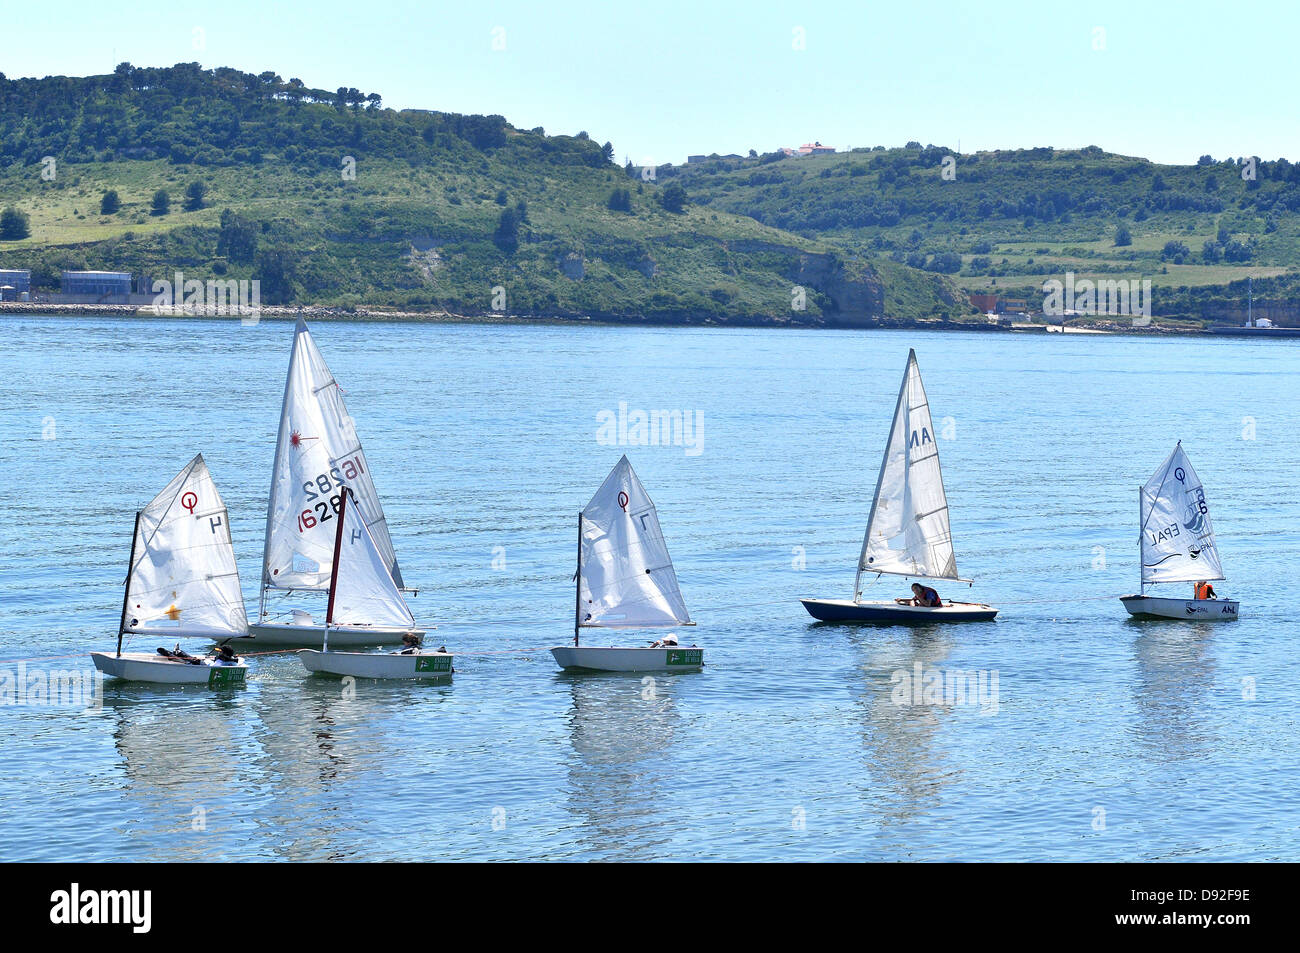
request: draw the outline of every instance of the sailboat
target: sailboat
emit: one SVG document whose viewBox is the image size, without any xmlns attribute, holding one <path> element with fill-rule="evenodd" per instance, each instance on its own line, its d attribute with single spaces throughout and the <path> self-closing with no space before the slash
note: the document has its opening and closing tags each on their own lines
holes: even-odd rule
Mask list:
<svg viewBox="0 0 1300 953">
<path fill-rule="evenodd" d="M 179 651 L 122 652 L 124 635 L 224 640 L 247 635 L 247 622 L 225 507 L 200 453 L 136 516 L 115 653 L 90 653 L 97 670 L 107 675 L 128 680 L 182 684 L 234 685 L 244 683 L 248 666 L 242 661 L 198 658 Z"/>
<path fill-rule="evenodd" d="M 945 601 L 936 606 L 911 605 L 911 600 L 863 601 L 863 573 L 888 574 L 920 579 L 945 579 L 971 583 L 958 575 L 950 529 L 948 509 L 932 421 L 914 350 L 910 350 L 900 389 L 893 422 L 879 474 L 859 562 L 853 600 L 809 599 L 800 600 L 810 614 L 821 621 L 899 623 L 985 621 L 994 619 L 998 610 L 986 604 Z"/>
<path fill-rule="evenodd" d="M 269 590 L 325 592 L 330 587 L 335 532 L 345 489 L 359 512 L 393 581 L 400 590 L 404 583 L 368 462 L 337 384 L 303 321 L 299 319 L 296 327 L 281 414 L 268 507 L 258 620 L 248 630 L 261 645 L 310 645 L 318 640 L 322 627 L 308 611 L 294 610 L 290 619 L 268 617 L 267 594 Z M 400 643 L 405 634 L 424 635 L 412 622 L 403 625 L 360 617 L 337 627 L 332 641 L 341 647 Z"/>
<path fill-rule="evenodd" d="M 442 650 L 436 652 L 378 653 L 330 651 L 330 636 L 349 625 L 378 623 L 409 631 L 414 629 L 414 620 L 350 491 L 343 491 L 337 519 L 325 626 L 322 630 L 322 650 L 301 650 L 298 655 L 307 671 L 344 676 L 375 678 L 425 678 L 452 675 L 452 655 Z"/>
<path fill-rule="evenodd" d="M 1204 489 L 1179 441 L 1167 459 L 1139 491 L 1140 525 L 1141 581 L 1139 594 L 1122 596 L 1121 601 L 1131 615 L 1211 621 L 1238 619 L 1239 602 L 1226 599 L 1189 599 L 1147 596 L 1145 586 L 1158 583 L 1216 581 L 1225 579 L 1216 545 Z"/>
<path fill-rule="evenodd" d="M 573 645 L 550 649 L 561 668 L 627 672 L 699 670 L 703 665 L 703 648 L 678 646 L 675 636 L 667 636 L 649 647 L 580 646 L 581 629 L 660 629 L 694 625 L 686 608 L 659 523 L 654 504 L 624 455 L 586 506 L 579 514 Z"/>
</svg>

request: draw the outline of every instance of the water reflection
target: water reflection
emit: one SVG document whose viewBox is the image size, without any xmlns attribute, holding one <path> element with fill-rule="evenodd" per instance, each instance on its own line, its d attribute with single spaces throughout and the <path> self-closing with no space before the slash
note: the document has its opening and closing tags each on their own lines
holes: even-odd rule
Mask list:
<svg viewBox="0 0 1300 953">
<path fill-rule="evenodd" d="M 236 844 L 243 835 L 241 793 L 244 774 L 236 719 L 238 704 L 231 691 L 213 692 L 191 686 L 158 687 L 139 685 L 111 685 L 104 689 L 104 713 L 110 724 L 109 732 L 126 778 L 120 786 L 119 810 L 112 810 L 104 822 L 129 840 L 131 852 L 140 851 L 155 861 L 185 861 L 205 857 Z"/>
<path fill-rule="evenodd" d="M 255 819 L 274 846 L 273 855 L 291 860 L 347 859 L 360 853 L 359 819 L 368 815 L 378 791 L 390 801 L 402 795 L 389 776 L 404 769 L 413 747 L 411 720 L 407 713 L 414 704 L 441 700 L 451 687 L 428 684 L 310 677 L 298 672 L 297 658 L 277 659 L 249 709 L 252 745 L 249 781 L 263 790 L 274 790 L 277 796 L 264 802 Z"/>
<path fill-rule="evenodd" d="M 914 680 L 918 664 L 923 674 L 940 667 L 952 652 L 953 641 L 946 627 L 919 629 L 900 627 L 868 629 L 851 626 L 849 637 L 861 653 L 862 663 L 850 676 L 850 686 L 859 712 L 868 780 L 863 790 L 884 823 L 906 821 L 927 811 L 937 802 L 942 788 L 956 778 L 955 769 L 947 769 L 935 744 L 944 717 L 952 708 L 944 704 L 899 704 L 894 693 Z"/>
<path fill-rule="evenodd" d="M 664 860 L 663 848 L 669 843 L 671 826 L 662 823 L 665 811 L 670 810 L 662 791 L 668 769 L 664 757 L 680 724 L 674 701 L 675 677 L 560 674 L 555 681 L 568 686 L 570 702 L 567 718 L 570 740 L 567 774 L 569 783 L 568 802 L 573 813 L 582 819 L 582 839 L 585 849 L 601 859 L 633 861 Z"/>
<path fill-rule="evenodd" d="M 1223 624 L 1128 619 L 1126 625 L 1137 632 L 1134 647 L 1138 669 L 1135 703 L 1138 715 L 1136 731 L 1139 742 L 1162 761 L 1174 761 L 1197 757 L 1206 751 L 1212 739 L 1207 723 L 1215 667 L 1209 651 L 1211 637 Z"/>
<path fill-rule="evenodd" d="M 424 759 L 423 770 L 429 771 L 430 751 L 420 746 L 432 736 L 412 727 L 411 714 L 419 705 L 421 719 L 431 714 L 426 706 L 445 701 L 451 686 L 312 678 L 301 672 L 295 657 L 263 659 L 245 691 L 215 692 L 191 686 L 164 688 L 136 685 L 105 688 L 104 704 L 125 776 L 118 785 L 131 851 L 157 861 L 228 857 L 276 857 L 291 860 L 344 860 L 366 853 L 360 831 L 379 791 L 390 804 L 408 793 L 392 778 L 408 772 L 411 754 Z"/>
</svg>

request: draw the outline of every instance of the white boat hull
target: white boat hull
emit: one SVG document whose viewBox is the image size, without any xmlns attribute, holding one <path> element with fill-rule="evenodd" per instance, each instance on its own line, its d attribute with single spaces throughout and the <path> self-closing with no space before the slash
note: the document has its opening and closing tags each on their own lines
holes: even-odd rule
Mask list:
<svg viewBox="0 0 1300 953">
<path fill-rule="evenodd" d="M 355 647 L 402 644 L 403 636 L 411 633 L 421 638 L 426 631 L 418 628 L 402 628 L 390 626 L 331 626 L 329 630 L 328 643 L 331 647 Z M 249 624 L 249 634 L 259 646 L 312 646 L 322 644 L 325 629 L 323 625 L 304 625 L 289 623 L 268 622 Z"/>
<path fill-rule="evenodd" d="M 203 684 L 216 687 L 237 686 L 245 683 L 248 666 L 242 663 L 228 665 L 216 664 L 206 660 L 199 664 L 194 664 L 169 660 L 157 654 L 141 653 L 124 653 L 120 656 L 110 653 L 95 652 L 90 654 L 97 669 L 108 676 L 126 680 L 167 684 Z"/>
<path fill-rule="evenodd" d="M 1167 598 L 1140 595 L 1128 595 L 1120 598 L 1130 615 L 1202 621 L 1230 621 L 1239 618 L 1239 604 L 1236 600 L 1218 599 L 1197 600 L 1193 599 Z"/>
<path fill-rule="evenodd" d="M 578 669 L 613 672 L 684 671 L 697 671 L 703 667 L 703 649 L 696 647 L 609 647 L 563 646 L 550 649 L 556 661 L 563 669 Z"/>
<path fill-rule="evenodd" d="M 298 653 L 303 665 L 309 672 L 329 675 L 379 679 L 446 678 L 453 674 L 453 654 L 444 652 L 424 652 L 413 654 L 364 653 L 309 650 L 302 650 Z"/>
</svg>

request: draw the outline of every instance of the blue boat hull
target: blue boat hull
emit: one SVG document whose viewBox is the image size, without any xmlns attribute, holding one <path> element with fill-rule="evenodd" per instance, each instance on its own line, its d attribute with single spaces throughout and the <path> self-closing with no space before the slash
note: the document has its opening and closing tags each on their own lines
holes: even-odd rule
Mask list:
<svg viewBox="0 0 1300 953">
<path fill-rule="evenodd" d="M 856 622 L 898 624 L 927 624 L 974 621 L 993 621 L 998 610 L 988 605 L 969 603 L 949 603 L 936 607 L 905 606 L 895 602 L 855 602 L 847 600 L 802 599 L 802 603 L 809 614 L 820 621 L 831 622 Z"/>
</svg>

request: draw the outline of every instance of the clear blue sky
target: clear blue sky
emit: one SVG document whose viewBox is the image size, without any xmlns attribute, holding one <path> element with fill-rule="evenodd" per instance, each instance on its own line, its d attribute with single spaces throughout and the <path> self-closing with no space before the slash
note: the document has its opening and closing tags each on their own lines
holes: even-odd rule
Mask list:
<svg viewBox="0 0 1300 953">
<path fill-rule="evenodd" d="M 1300 6 L 1285 3 L 1119 2 L 1052 4 L 1038 0 L 850 2 L 579 2 L 462 3 L 326 0 L 316 2 L 135 0 L 127 4 L 66 0 L 56 5 L 6 3 L 0 67 L 9 77 L 104 73 L 120 61 L 159 66 L 185 61 L 302 78 L 309 86 L 332 89 L 344 85 L 382 94 L 386 106 L 502 114 L 516 126 L 570 134 L 584 128 L 597 141 L 613 141 L 618 160 L 680 162 L 689 153 L 765 151 L 815 140 L 840 148 L 920 140 L 963 149 L 1089 145 L 1166 162 L 1193 162 L 1200 154 L 1300 159 L 1297 37 L 1300 33 Z M 493 50 L 494 28 L 504 28 L 505 50 Z M 795 49 L 796 28 L 803 30 L 805 49 Z"/>
</svg>

